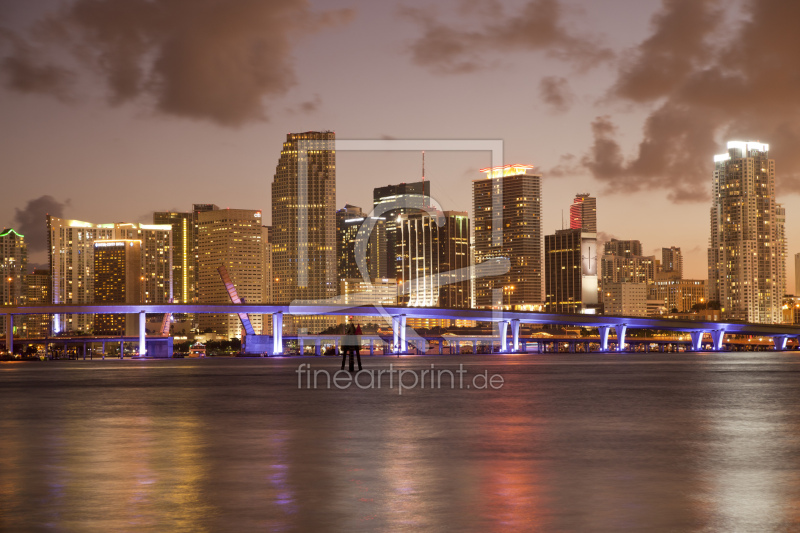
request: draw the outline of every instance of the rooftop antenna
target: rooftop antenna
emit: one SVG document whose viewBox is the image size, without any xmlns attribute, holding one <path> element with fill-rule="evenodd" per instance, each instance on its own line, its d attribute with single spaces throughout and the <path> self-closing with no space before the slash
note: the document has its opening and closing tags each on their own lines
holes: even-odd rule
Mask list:
<svg viewBox="0 0 800 533">
<path fill-rule="evenodd" d="M 423 149 L 422 154 L 422 180 L 424 183 L 425 177 L 425 152 Z"/>
<path fill-rule="evenodd" d="M 564 230 L 564 211 L 562 208 L 561 212 L 561 216 L 562 228 L 560 229 Z"/>
</svg>

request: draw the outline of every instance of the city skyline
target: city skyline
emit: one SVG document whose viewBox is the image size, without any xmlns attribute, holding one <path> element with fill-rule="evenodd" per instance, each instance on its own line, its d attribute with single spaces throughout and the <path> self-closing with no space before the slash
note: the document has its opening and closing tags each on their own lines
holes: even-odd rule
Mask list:
<svg viewBox="0 0 800 533">
<path fill-rule="evenodd" d="M 756 39 L 762 26 L 792 19 L 793 7 L 774 2 L 734 2 L 739 8 L 717 12 L 711 2 L 637 2 L 614 0 L 601 6 L 587 1 L 509 3 L 500 11 L 487 11 L 482 3 L 444 2 L 428 13 L 422 4 L 298 3 L 296 14 L 317 17 L 312 33 L 300 42 L 281 32 L 277 46 L 287 83 L 258 88 L 241 99 L 270 119 L 266 121 L 245 112 L 235 124 L 207 106 L 179 110 L 140 79 L 127 98 L 114 99 L 106 76 L 68 58 L 55 58 L 29 28 L 54 12 L 54 2 L 0 6 L 3 25 L 18 41 L 4 37 L 1 111 L 7 123 L 0 140 L 7 179 L 15 182 L 15 192 L 0 199 L 1 225 L 16 228 L 46 212 L 73 219 L 151 221 L 152 211 L 185 211 L 194 202 L 212 201 L 223 207 L 261 209 L 268 216 L 271 201 L 268 184 L 280 141 L 287 131 L 335 129 L 338 138 L 497 138 L 505 141 L 505 163 L 531 162 L 543 176 L 543 232 L 561 228 L 561 216 L 576 193 L 587 192 L 598 198 L 598 231 L 613 237 L 641 240 L 650 255 L 664 247 L 681 246 L 687 278 L 704 277 L 709 234 L 706 225 L 713 157 L 730 140 L 759 140 L 770 143 L 775 161 L 777 197 L 787 210 L 788 257 L 796 253 L 792 228 L 800 212 L 800 198 L 795 195 L 798 157 L 788 147 L 793 127 L 779 128 L 797 113 L 797 104 L 785 97 L 784 84 L 796 67 L 786 58 L 793 47 L 793 32 L 769 31 L 785 40 Z M 340 154 L 336 208 L 349 204 L 369 206 L 371 187 L 417 180 L 421 175 L 419 154 Z M 470 194 L 464 187 L 488 161 L 488 154 L 427 153 L 426 167 L 432 194 L 446 209 L 471 211 Z M 559 28 L 556 40 L 538 43 L 519 37 L 502 46 L 485 39 L 494 30 L 523 31 L 532 20 Z M 701 84 L 702 64 L 725 81 L 725 58 L 741 50 L 738 65 L 746 85 L 728 93 Z M 437 28 L 447 29 L 475 57 L 445 54 L 430 42 Z M 779 67 L 768 87 L 752 85 L 761 73 L 753 57 L 769 53 Z M 62 68 L 76 84 L 57 98 L 47 79 L 58 78 Z M 109 184 L 127 188 L 124 202 L 100 201 Z M 238 25 L 271 24 L 269 16 L 242 22 L 241 4 L 230 2 Z M 85 29 L 66 6 L 61 22 L 81 35 Z M 31 264 L 44 264 L 42 249 L 31 234 Z M 223 41 L 218 26 L 209 34 L 233 54 L 242 43 Z M 593 64 L 578 60 L 587 43 L 597 44 Z M 454 29 L 459 21 L 474 29 L 474 40 Z M 728 42 L 715 39 L 724 27 L 736 35 Z M 153 54 L 162 53 L 163 36 L 155 35 Z M 29 56 L 19 53 L 13 43 L 30 44 Z M 714 93 L 719 102 L 703 104 L 701 95 Z M 171 76 L 145 64 L 144 74 Z M 199 14 L 186 20 L 193 27 L 201 23 Z M 630 218 L 636 220 L 637 234 L 628 232 Z M 730 109 L 723 119 L 715 112 L 723 105 Z M 13 71 L 13 64 L 39 68 Z M 240 201 L 243 189 L 249 191 L 247 204 Z M 54 199 L 30 205 L 47 194 Z M 54 76 L 21 78 L 24 73 Z M 671 109 L 677 124 L 665 119 Z M 498 81 L 506 80 L 497 99 Z"/>
</svg>

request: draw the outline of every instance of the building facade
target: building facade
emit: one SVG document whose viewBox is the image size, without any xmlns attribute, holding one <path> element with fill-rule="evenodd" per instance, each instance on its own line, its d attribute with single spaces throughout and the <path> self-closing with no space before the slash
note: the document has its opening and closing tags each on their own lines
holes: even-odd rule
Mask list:
<svg viewBox="0 0 800 533">
<path fill-rule="evenodd" d="M 545 311 L 553 313 L 577 313 L 590 312 L 597 307 L 598 299 L 597 257 L 596 252 L 596 234 L 584 232 L 579 229 L 556 230 L 553 235 L 545 235 Z"/>
<path fill-rule="evenodd" d="M 34 269 L 33 272 L 25 276 L 26 305 L 48 305 L 52 302 L 49 293 L 50 287 L 50 274 L 49 270 L 43 269 Z M 36 315 L 27 315 L 24 320 L 25 336 L 29 338 L 44 338 L 50 336 L 50 315 Z"/>
<path fill-rule="evenodd" d="M 648 316 L 648 297 L 649 287 L 647 283 L 613 283 L 605 288 L 606 294 L 604 301 L 604 314 L 620 316 Z"/>
<path fill-rule="evenodd" d="M 656 280 L 650 287 L 650 299 L 661 301 L 668 312 L 673 312 L 686 313 L 691 311 L 692 307 L 698 304 L 703 304 L 707 302 L 707 289 L 705 280 L 671 279 L 666 280 Z"/>
<path fill-rule="evenodd" d="M 99 240 L 94 242 L 93 266 L 94 278 L 93 288 L 94 292 L 94 304 L 138 304 L 144 301 L 144 285 L 142 277 L 142 242 L 138 240 Z M 130 336 L 138 335 L 139 318 L 138 314 L 101 314 L 94 316 L 93 333 L 97 335 Z"/>
<path fill-rule="evenodd" d="M 336 212 L 337 232 L 337 253 L 338 275 L 340 279 L 346 279 L 363 278 L 358 266 L 358 258 L 364 258 L 367 275 L 370 279 L 387 277 L 386 256 L 386 219 L 379 217 L 368 217 L 360 207 L 348 204 Z M 369 222 L 373 227 L 367 240 L 363 242 L 356 240 L 364 222 Z"/>
<path fill-rule="evenodd" d="M 172 262 L 173 290 L 172 297 L 174 303 L 191 303 L 195 301 L 196 283 L 195 247 L 194 243 L 195 231 L 195 212 L 155 212 L 153 218 L 154 224 L 163 225 L 170 225 L 172 229 Z"/>
<path fill-rule="evenodd" d="M 263 242 L 262 212 L 258 210 L 236 209 L 221 209 L 199 212 L 198 217 L 198 249 L 199 253 L 198 272 L 199 304 L 231 304 L 230 297 L 220 275 L 219 266 L 225 267 L 240 297 L 247 303 L 262 303 L 264 299 L 265 248 Z M 241 325 L 238 315 L 200 314 L 198 318 L 200 332 L 212 332 L 226 339 L 242 337 Z M 250 320 L 257 334 L 262 332 L 262 315 L 250 315 Z"/>
<path fill-rule="evenodd" d="M 0 232 L 0 276 L 0 305 L 25 305 L 27 298 L 25 283 L 25 277 L 27 270 L 27 245 L 23 235 L 8 227 Z M 14 330 L 22 330 L 23 319 L 16 318 Z M 1 320 L 0 333 L 5 333 L 6 326 L 5 320 Z"/>
<path fill-rule="evenodd" d="M 591 196 L 587 193 L 577 194 L 570 208 L 570 229 L 580 229 L 589 233 L 597 233 L 597 227 L 596 204 L 596 198 Z"/>
<path fill-rule="evenodd" d="M 425 199 L 430 197 L 430 181 L 421 180 L 417 182 L 403 183 L 374 188 L 373 193 L 373 215 L 386 219 L 385 277 L 400 280 L 400 254 L 399 247 L 400 239 L 398 218 L 402 215 L 422 213 L 429 202 Z"/>
<path fill-rule="evenodd" d="M 715 166 L 712 182 L 712 205 L 710 213 L 711 234 L 708 255 L 709 284 L 708 289 L 709 301 L 719 301 L 723 318 L 758 323 L 780 323 L 782 319 L 782 299 L 785 292 L 785 262 L 786 246 L 784 228 L 785 211 L 775 200 L 775 161 L 769 158 L 769 145 L 756 142 L 727 142 L 728 152 L 714 157 Z"/>
<path fill-rule="evenodd" d="M 336 190 L 335 135 L 332 131 L 288 134 L 283 146 L 272 184 L 272 238 L 273 268 L 276 279 L 274 298 L 276 303 L 290 303 L 295 300 L 324 300 L 335 296 L 338 291 L 335 203 Z"/>
<path fill-rule="evenodd" d="M 400 303 L 412 307 L 432 307 L 471 308 L 470 250 L 471 244 L 469 221 L 467 212 L 446 211 L 437 215 L 425 214 L 406 214 L 399 217 L 400 240 L 399 245 L 401 289 Z"/>
<path fill-rule="evenodd" d="M 487 177 L 473 181 L 473 210 L 475 257 L 476 272 L 482 262 L 496 258 L 507 258 L 510 262 L 510 270 L 506 274 L 475 278 L 475 306 L 479 308 L 506 307 L 523 310 L 538 307 L 542 302 L 542 286 L 541 175 L 526 173 L 533 167 L 525 165 L 508 165 L 503 167 L 481 169 Z"/>
<path fill-rule="evenodd" d="M 681 250 L 679 247 L 670 247 L 668 248 L 662 248 L 661 273 L 668 275 L 672 275 L 675 279 L 683 279 L 683 260 Z"/>
<path fill-rule="evenodd" d="M 140 276 L 144 284 L 144 303 L 168 303 L 172 295 L 172 225 L 124 223 L 96 224 L 84 221 L 65 219 L 47 215 L 47 229 L 52 303 L 83 305 L 94 303 L 94 242 L 105 240 L 138 240 L 142 242 L 142 264 Z M 52 332 L 77 331 L 89 332 L 92 328 L 93 316 L 88 314 L 59 314 L 52 317 Z"/>
</svg>

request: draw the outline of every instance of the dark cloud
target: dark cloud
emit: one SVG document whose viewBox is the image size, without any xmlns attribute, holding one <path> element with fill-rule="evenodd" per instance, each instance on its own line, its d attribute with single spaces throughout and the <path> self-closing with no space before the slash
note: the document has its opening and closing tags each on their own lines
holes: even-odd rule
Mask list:
<svg viewBox="0 0 800 533">
<path fill-rule="evenodd" d="M 561 113 L 566 112 L 571 106 L 574 100 L 574 95 L 571 90 L 568 81 L 562 77 L 555 77 L 551 76 L 542 79 L 539 86 L 539 94 L 542 99 L 553 111 Z"/>
<path fill-rule="evenodd" d="M 234 126 L 268 117 L 263 99 L 283 95 L 297 82 L 291 54 L 291 39 L 296 35 L 305 35 L 348 21 L 353 15 L 352 9 L 314 13 L 310 9 L 307 1 L 250 0 L 76 0 L 39 23 L 26 37 L 67 52 L 81 63 L 91 66 L 105 81 L 110 103 L 116 105 L 136 100 L 151 102 L 161 113 L 190 118 L 211 120 L 221 125 Z M 11 85 L 7 82 L 8 87 L 25 92 L 25 87 Z M 5 59 L 19 60 L 19 54 L 15 52 Z M 39 71 L 41 79 L 49 71 Z"/>
<path fill-rule="evenodd" d="M 14 219 L 15 229 L 24 235 L 29 252 L 43 251 L 47 249 L 46 215 L 49 214 L 60 218 L 64 216 L 64 207 L 70 205 L 70 201 L 60 202 L 48 195 L 44 195 L 38 198 L 30 200 L 24 209 L 16 209 Z"/>
<path fill-rule="evenodd" d="M 548 169 L 541 170 L 544 177 L 568 177 L 585 174 L 585 170 L 576 156 L 568 153 L 560 156 L 559 163 L 555 166 Z"/>
<path fill-rule="evenodd" d="M 462 13 L 470 14 L 477 13 L 482 14 L 483 23 L 472 29 L 466 29 L 466 24 L 455 24 L 441 22 L 430 9 L 406 9 L 401 12 L 422 27 L 423 34 L 410 47 L 411 58 L 416 64 L 441 73 L 468 73 L 490 66 L 491 62 L 483 54 L 533 51 L 542 52 L 550 56 L 570 62 L 581 68 L 587 68 L 614 57 L 610 50 L 601 46 L 595 40 L 570 31 L 565 24 L 564 8 L 558 0 L 529 0 L 517 15 L 503 16 L 497 3 L 492 0 L 486 3 L 471 0 L 463 4 Z M 485 15 L 487 10 L 494 12 L 494 16 Z"/>
<path fill-rule="evenodd" d="M 634 156 L 626 159 L 617 141 L 613 124 L 609 117 L 598 117 L 593 123 L 594 145 L 581 162 L 611 191 L 663 190 L 672 202 L 708 201 L 713 156 L 724 151 L 726 140 L 759 140 L 770 143 L 771 155 L 776 159 L 779 192 L 800 192 L 800 151 L 795 150 L 800 137 L 800 61 L 800 34 L 794 26 L 800 18 L 800 3 L 777 0 L 749 0 L 745 5 L 744 18 L 739 25 L 717 23 L 721 18 L 717 2 L 710 0 L 665 0 L 662 11 L 656 16 L 654 33 L 639 46 L 631 61 L 622 66 L 610 96 L 620 101 L 653 106 L 643 128 L 643 137 Z"/>
<path fill-rule="evenodd" d="M 69 70 L 50 63 L 39 60 L 40 51 L 35 48 L 12 32 L 0 28 L 0 51 L 8 49 L 9 53 L 4 57 L 0 56 L 0 77 L 5 87 L 18 92 L 51 95 L 63 101 L 69 101 L 74 77 Z"/>
<path fill-rule="evenodd" d="M 322 103 L 321 97 L 317 94 L 315 94 L 313 99 L 301 102 L 301 103 L 288 109 L 287 111 L 292 114 L 304 114 L 311 113 L 317 110 L 321 107 Z"/>
</svg>

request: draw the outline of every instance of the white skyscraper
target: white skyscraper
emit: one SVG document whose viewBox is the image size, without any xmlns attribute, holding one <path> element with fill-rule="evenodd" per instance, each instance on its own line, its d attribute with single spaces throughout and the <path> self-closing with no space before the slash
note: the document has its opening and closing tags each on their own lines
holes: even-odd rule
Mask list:
<svg viewBox="0 0 800 533">
<path fill-rule="evenodd" d="M 781 323 L 781 307 L 786 282 L 785 265 L 786 246 L 784 229 L 785 211 L 775 200 L 775 163 L 768 157 L 769 145 L 760 143 L 732 141 L 727 144 L 728 153 L 714 156 L 715 166 L 713 178 L 710 245 L 708 255 L 709 283 L 709 301 L 720 301 L 723 317 L 757 323 Z"/>
</svg>

